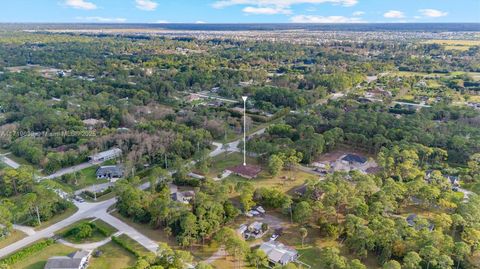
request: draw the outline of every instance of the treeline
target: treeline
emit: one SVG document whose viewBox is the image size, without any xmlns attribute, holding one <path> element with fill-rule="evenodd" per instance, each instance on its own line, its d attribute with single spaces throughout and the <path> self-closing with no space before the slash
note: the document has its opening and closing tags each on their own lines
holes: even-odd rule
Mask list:
<svg viewBox="0 0 480 269">
<path fill-rule="evenodd" d="M 201 189 L 195 192 L 195 196 L 191 202 L 191 206 L 183 203 L 183 201 L 173 201 L 168 186 L 168 185 L 162 182 L 153 188 L 150 192 L 146 192 L 139 190 L 125 182 L 117 185 L 118 201 L 116 206 L 120 214 L 141 223 L 149 223 L 153 227 L 159 229 L 164 229 L 169 234 L 175 236 L 179 245 L 187 247 L 199 242 L 203 243 L 211 238 L 223 225 L 232 220 L 240 213 L 228 199 L 227 195 L 229 191 L 225 186 L 207 185 L 203 185 Z"/>
</svg>

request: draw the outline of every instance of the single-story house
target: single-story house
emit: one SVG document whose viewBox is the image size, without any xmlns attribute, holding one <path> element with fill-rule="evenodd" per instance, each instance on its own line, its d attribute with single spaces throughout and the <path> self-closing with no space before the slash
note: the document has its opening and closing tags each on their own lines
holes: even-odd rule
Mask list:
<svg viewBox="0 0 480 269">
<path fill-rule="evenodd" d="M 361 165 L 366 163 L 367 162 L 367 158 L 354 154 L 347 154 L 342 158 L 342 162 L 343 161 L 350 164 L 359 164 Z"/>
<path fill-rule="evenodd" d="M 324 192 L 319 189 L 315 188 L 312 189 L 311 193 L 308 192 L 308 186 L 307 184 L 303 184 L 303 185 L 299 187 L 294 190 L 295 194 L 299 196 L 299 197 L 303 197 L 308 194 L 310 194 L 309 197 L 315 200 L 318 201 L 322 199 L 324 195 Z"/>
<path fill-rule="evenodd" d="M 88 261 L 92 252 L 81 250 L 81 251 L 77 251 L 67 256 L 56 256 L 49 258 L 44 268 L 45 269 L 84 269 L 88 267 Z"/>
<path fill-rule="evenodd" d="M 417 224 L 417 220 L 418 218 L 417 214 L 409 214 L 411 215 L 407 216 L 406 221 L 410 227 L 412 227 L 416 229 L 416 230 L 420 230 L 424 228 L 428 228 L 429 231 L 433 231 L 434 227 L 434 224 L 429 222 L 428 227 L 426 227 L 422 225 Z"/>
<path fill-rule="evenodd" d="M 102 127 L 104 126 L 106 122 L 105 121 L 100 119 L 101 120 L 91 118 L 90 119 L 86 119 L 82 121 L 85 126 L 89 129 L 91 130 L 92 129 Z"/>
<path fill-rule="evenodd" d="M 240 165 L 226 169 L 227 172 L 231 172 L 231 173 L 242 177 L 248 179 L 253 179 L 257 177 L 262 170 L 263 169 L 259 166 L 255 165 Z"/>
<path fill-rule="evenodd" d="M 122 178 L 124 175 L 124 171 L 122 166 L 118 165 L 112 165 L 110 166 L 102 166 L 97 169 L 96 174 L 97 178 L 100 179 L 106 179 L 104 178 L 111 179 L 115 179 Z"/>
<path fill-rule="evenodd" d="M 118 148 L 112 148 L 112 149 L 98 153 L 94 155 L 89 156 L 90 163 L 91 162 L 102 162 L 113 159 L 121 157 L 122 153 L 122 150 Z"/>
<path fill-rule="evenodd" d="M 195 192 L 193 191 L 186 191 L 182 192 L 175 192 L 171 194 L 171 196 L 172 200 L 186 204 L 189 204 L 195 197 Z"/>
<path fill-rule="evenodd" d="M 259 249 L 263 251 L 267 254 L 268 259 L 270 263 L 283 265 L 283 266 L 291 262 L 295 262 L 298 258 L 298 252 L 294 249 L 283 244 L 275 241 L 270 241 L 262 244 Z"/>
</svg>

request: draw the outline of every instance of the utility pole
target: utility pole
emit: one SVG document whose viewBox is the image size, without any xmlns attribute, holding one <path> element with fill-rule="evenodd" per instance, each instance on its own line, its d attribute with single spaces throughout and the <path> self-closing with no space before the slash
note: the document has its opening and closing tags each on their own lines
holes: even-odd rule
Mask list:
<svg viewBox="0 0 480 269">
<path fill-rule="evenodd" d="M 243 152 L 244 158 L 243 165 L 246 166 L 246 102 L 248 97 L 246 96 L 242 96 L 242 98 L 244 102 L 244 115 L 243 120 L 244 118 L 243 125 Z"/>
<path fill-rule="evenodd" d="M 35 207 L 37 216 L 38 224 L 41 225 L 41 223 L 39 211 L 38 205 Z"/>
</svg>

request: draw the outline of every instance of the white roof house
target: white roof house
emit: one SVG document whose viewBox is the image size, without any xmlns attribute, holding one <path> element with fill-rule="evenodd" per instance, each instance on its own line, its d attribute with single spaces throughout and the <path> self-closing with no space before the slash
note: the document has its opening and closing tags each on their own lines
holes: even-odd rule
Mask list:
<svg viewBox="0 0 480 269">
<path fill-rule="evenodd" d="M 269 261 L 272 263 L 277 264 L 285 265 L 289 263 L 297 260 L 298 256 L 298 252 L 294 249 L 283 244 L 275 241 L 264 242 L 259 248 L 266 253 Z"/>
<path fill-rule="evenodd" d="M 102 152 L 96 154 L 89 157 L 90 162 L 101 162 L 109 160 L 120 157 L 122 154 L 122 150 L 118 148 L 112 148 L 112 149 Z"/>
</svg>

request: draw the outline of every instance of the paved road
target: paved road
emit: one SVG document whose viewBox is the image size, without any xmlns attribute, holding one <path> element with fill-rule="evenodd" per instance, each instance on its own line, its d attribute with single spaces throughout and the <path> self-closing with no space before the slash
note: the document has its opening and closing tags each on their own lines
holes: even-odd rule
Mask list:
<svg viewBox="0 0 480 269">
<path fill-rule="evenodd" d="M 110 224 L 122 233 L 126 234 L 152 252 L 156 252 L 158 246 L 157 243 L 137 231 L 120 220 L 107 213 L 108 208 L 116 203 L 116 198 L 97 203 L 74 203 L 78 208 L 77 212 L 71 216 L 46 228 L 24 238 L 0 250 L 0 258 L 13 253 L 41 239 L 52 237 L 54 233 L 80 220 L 88 218 L 98 218 Z M 87 168 L 95 164 L 85 163 L 72 167 L 63 169 L 43 179 L 49 179 L 53 178 Z M 217 148 L 209 155 L 213 157 L 218 155 L 230 149 L 234 149 L 238 150 L 238 145 L 241 140 L 238 140 L 228 144 L 225 149 L 221 144 L 216 144 Z M 143 190 L 150 188 L 150 183 L 147 182 L 138 187 Z M 251 136 L 261 134 L 266 130 L 262 129 L 251 134 Z"/>
<path fill-rule="evenodd" d="M 28 235 L 32 235 L 36 233 L 35 229 L 31 227 L 27 226 L 15 225 L 13 225 L 13 229 L 18 230 Z"/>
<path fill-rule="evenodd" d="M 98 164 L 94 163 L 87 162 L 78 165 L 62 169 L 48 176 L 40 178 L 40 180 L 47 179 L 52 179 L 60 177 L 66 174 L 68 174 L 76 172 Z"/>
<path fill-rule="evenodd" d="M 96 192 L 100 192 L 106 189 L 111 186 L 114 186 L 115 183 L 111 182 L 107 182 L 107 183 L 98 184 L 86 187 L 86 188 L 81 189 L 74 192 L 75 195 L 79 195 L 85 191 Z"/>
<path fill-rule="evenodd" d="M 80 220 L 88 218 L 96 218 L 100 212 L 106 212 L 106 210 L 116 202 L 116 198 L 115 198 L 99 203 L 76 203 L 78 210 L 76 213 L 69 217 L 42 230 L 38 231 L 34 234 L 26 237 L 1 249 L 0 250 L 0 258 L 6 256 L 15 252 L 20 249 L 25 247 L 41 239 L 52 237 L 54 233 Z"/>
<path fill-rule="evenodd" d="M 158 248 L 158 244 L 154 241 L 139 232 L 133 228 L 126 224 L 120 220 L 105 212 L 101 212 L 98 218 L 109 224 L 115 228 L 122 233 L 127 235 L 131 238 L 139 243 L 143 246 L 150 251 L 155 253 Z"/>
<path fill-rule="evenodd" d="M 20 166 L 20 164 L 19 164 L 6 156 L 7 155 L 11 153 L 5 153 L 7 154 L 0 155 L 0 160 L 6 164 L 7 165 L 14 169 L 18 169 Z"/>
<path fill-rule="evenodd" d="M 195 93 L 196 95 L 201 97 L 210 99 L 214 99 L 225 102 L 233 103 L 237 103 L 240 101 L 229 99 L 223 98 L 215 96 L 208 95 L 204 93 Z"/>
</svg>

